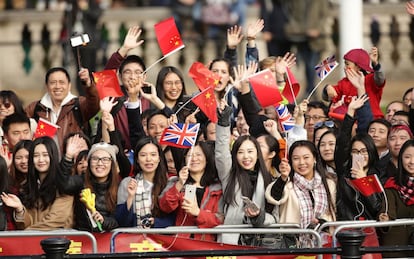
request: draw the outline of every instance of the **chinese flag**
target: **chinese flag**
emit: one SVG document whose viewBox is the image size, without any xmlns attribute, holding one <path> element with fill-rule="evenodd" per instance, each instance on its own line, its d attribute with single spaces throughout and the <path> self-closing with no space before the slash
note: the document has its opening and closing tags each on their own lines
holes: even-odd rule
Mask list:
<svg viewBox="0 0 414 259">
<path fill-rule="evenodd" d="M 357 179 L 354 179 L 349 181 L 352 186 L 363 195 L 365 196 L 369 196 L 375 193 L 379 193 L 383 192 L 383 188 L 376 174 L 372 174 L 374 175 L 369 175 L 365 177 Z"/>
<path fill-rule="evenodd" d="M 208 87 L 197 95 L 192 98 L 192 102 L 199 107 L 202 112 L 208 117 L 211 122 L 217 123 L 218 120 L 217 115 L 217 105 L 214 93 L 214 88 L 212 87 Z"/>
<path fill-rule="evenodd" d="M 300 86 L 298 82 L 288 67 L 287 69 L 287 75 L 286 84 L 282 92 L 282 96 L 286 99 L 288 103 L 295 103 L 296 96 L 297 96 L 300 90 Z"/>
<path fill-rule="evenodd" d="M 171 17 L 158 23 L 154 25 L 156 37 L 162 53 L 164 57 L 171 54 L 185 47 L 183 43 L 180 35 L 177 28 L 174 18 Z"/>
<path fill-rule="evenodd" d="M 118 97 L 123 96 L 115 70 L 105 70 L 98 72 L 94 72 L 92 73 L 100 99 L 104 99 L 103 98 L 108 96 L 113 97 Z"/>
<path fill-rule="evenodd" d="M 275 78 L 271 71 L 267 69 L 257 73 L 250 77 L 249 76 L 249 81 L 261 106 L 265 107 L 276 104 L 283 100 L 283 99 L 277 86 Z"/>
<path fill-rule="evenodd" d="M 200 91 L 202 91 L 208 87 L 213 85 L 213 88 L 218 85 L 218 84 L 220 80 L 220 76 L 215 73 L 211 71 L 201 63 L 199 62 L 194 62 L 190 68 L 188 73 L 198 87 Z"/>
<path fill-rule="evenodd" d="M 45 136 L 53 137 L 55 135 L 58 128 L 58 126 L 42 118 L 39 118 L 39 119 L 36 130 L 33 137 L 35 138 L 33 139 Z"/>
</svg>

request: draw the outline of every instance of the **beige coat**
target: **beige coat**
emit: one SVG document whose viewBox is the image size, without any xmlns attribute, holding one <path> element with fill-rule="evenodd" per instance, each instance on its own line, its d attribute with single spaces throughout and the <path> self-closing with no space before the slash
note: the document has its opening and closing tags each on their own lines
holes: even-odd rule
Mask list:
<svg viewBox="0 0 414 259">
<path fill-rule="evenodd" d="M 301 216 L 298 198 L 294 190 L 292 182 L 290 181 L 285 185 L 282 196 L 281 200 L 275 200 L 271 195 L 271 190 L 275 181 L 268 185 L 266 189 L 265 197 L 269 203 L 279 206 L 279 218 L 278 223 L 288 223 L 301 224 Z M 328 186 L 333 201 L 334 207 L 336 202 L 336 184 L 332 179 L 327 179 Z M 326 214 L 321 218 L 327 221 L 336 221 L 335 215 Z"/>
<path fill-rule="evenodd" d="M 57 195 L 57 196 L 53 204 L 49 206 L 46 210 L 41 210 L 36 208 L 28 209 L 24 208 L 24 214 L 20 217 L 16 217 L 16 213 L 14 216 L 16 223 L 18 229 L 33 230 L 39 230 L 43 231 L 60 229 L 64 228 L 69 229 L 73 227 L 73 211 L 74 197 L 67 195 Z"/>
</svg>

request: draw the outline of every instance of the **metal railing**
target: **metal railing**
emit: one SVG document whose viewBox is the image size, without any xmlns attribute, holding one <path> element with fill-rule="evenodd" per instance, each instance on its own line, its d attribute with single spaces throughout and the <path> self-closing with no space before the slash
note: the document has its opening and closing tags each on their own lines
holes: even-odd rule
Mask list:
<svg viewBox="0 0 414 259">
<path fill-rule="evenodd" d="M 24 230 L 4 231 L 0 231 L 0 238 L 15 237 L 26 237 L 35 236 L 40 237 L 38 236 L 52 237 L 73 236 L 86 236 L 91 242 L 92 246 L 92 250 L 93 254 L 98 252 L 97 242 L 95 237 L 92 233 L 85 231 L 71 230 L 67 229 L 69 230 L 63 230 L 41 231 L 34 231 Z"/>
<path fill-rule="evenodd" d="M 62 238 L 56 238 L 56 243 L 51 250 L 47 250 L 44 243 L 53 245 L 54 240 L 42 240 L 42 247 L 47 254 L 56 248 L 61 245 L 62 258 L 149 258 L 188 257 L 211 256 L 236 256 L 269 255 L 316 255 L 321 259 L 323 254 L 339 254 L 343 258 L 360 258 L 361 255 L 367 253 L 377 253 L 393 251 L 414 251 L 414 246 L 408 246 L 364 247 L 360 247 L 365 237 L 362 231 L 351 231 L 348 229 L 358 229 L 368 227 L 382 227 L 408 225 L 414 225 L 414 219 L 401 219 L 399 220 L 385 222 L 367 221 L 350 221 L 328 222 L 321 225 L 317 230 L 309 229 L 300 229 L 298 224 L 274 224 L 269 227 L 263 228 L 254 228 L 250 225 L 221 225 L 214 228 L 206 229 L 201 229 L 189 226 L 183 227 L 172 227 L 160 229 L 120 228 L 112 231 L 109 254 L 101 254 L 97 253 L 97 243 L 95 238 L 92 233 L 82 231 L 70 230 L 42 231 L 10 231 L 0 232 L 0 238 L 11 237 L 43 236 L 47 237 L 54 236 L 60 237 L 65 236 L 87 236 L 91 241 L 93 248 L 93 254 L 76 254 L 64 255 L 69 244 L 63 246 Z M 236 250 L 204 250 L 170 251 L 163 251 L 132 253 L 122 253 L 116 252 L 115 245 L 115 240 L 118 235 L 123 233 L 146 234 L 172 234 L 191 233 L 196 234 L 200 233 L 213 234 L 231 233 L 248 234 L 312 234 L 315 238 L 316 244 L 316 248 L 297 248 L 279 249 L 257 248 Z M 317 232 L 332 226 L 336 227 L 333 236 L 333 247 L 329 248 L 322 248 L 322 244 L 321 235 Z M 337 247 L 336 243 L 339 240 L 341 247 Z M 14 255 L 13 258 L 23 258 Z"/>
</svg>

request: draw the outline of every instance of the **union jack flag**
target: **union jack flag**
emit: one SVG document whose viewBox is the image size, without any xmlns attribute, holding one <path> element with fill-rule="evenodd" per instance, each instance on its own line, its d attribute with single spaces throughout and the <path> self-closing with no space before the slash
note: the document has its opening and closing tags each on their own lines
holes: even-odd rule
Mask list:
<svg viewBox="0 0 414 259">
<path fill-rule="evenodd" d="M 165 145 L 172 146 L 180 148 L 191 148 L 195 144 L 200 126 L 199 122 L 196 124 L 180 123 L 170 124 L 170 126 L 164 130 L 160 140 L 160 145 Z"/>
<path fill-rule="evenodd" d="M 278 120 L 280 124 L 283 131 L 285 132 L 291 129 L 295 126 L 295 121 L 294 119 L 288 110 L 287 106 L 283 104 L 281 104 L 275 108 L 278 114 Z"/>
<path fill-rule="evenodd" d="M 323 80 L 331 71 L 335 69 L 338 64 L 336 61 L 335 56 L 336 55 L 332 55 L 324 60 L 322 62 L 315 66 L 315 70 L 321 80 Z"/>
</svg>

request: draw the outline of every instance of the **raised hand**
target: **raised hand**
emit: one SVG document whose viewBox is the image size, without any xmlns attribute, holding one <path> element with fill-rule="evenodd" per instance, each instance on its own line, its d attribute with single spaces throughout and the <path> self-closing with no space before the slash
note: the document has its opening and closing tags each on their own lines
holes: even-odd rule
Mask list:
<svg viewBox="0 0 414 259">
<path fill-rule="evenodd" d="M 406 4 L 406 10 L 408 14 L 413 15 L 414 15 L 414 2 L 412 1 L 407 1 Z"/>
<path fill-rule="evenodd" d="M 247 39 L 255 39 L 258 33 L 262 31 L 264 27 L 264 20 L 262 19 L 257 19 L 253 24 L 249 24 L 247 28 L 246 35 Z"/>
<path fill-rule="evenodd" d="M 276 74 L 278 78 L 277 79 L 283 80 L 284 76 L 284 75 L 287 71 L 287 68 L 292 68 L 296 63 L 296 57 L 294 54 L 294 53 L 287 52 L 283 57 L 277 57 L 275 63 L 275 68 Z"/>
<path fill-rule="evenodd" d="M 378 64 L 379 55 L 378 52 L 378 48 L 374 46 L 373 48 L 372 46 L 370 53 L 369 52 L 370 59 L 372 63 L 374 66 Z"/>
<path fill-rule="evenodd" d="M 79 134 L 77 134 L 69 138 L 67 142 L 65 156 L 69 159 L 74 159 L 79 153 L 81 151 L 85 149 L 85 146 L 83 145 L 84 141 L 82 137 L 79 136 Z"/>
<path fill-rule="evenodd" d="M 291 170 L 291 168 L 289 164 L 287 159 L 285 158 L 283 158 L 279 166 L 279 171 L 281 175 L 282 176 L 280 176 L 283 181 L 287 181 Z"/>
<path fill-rule="evenodd" d="M 200 110 L 200 109 L 198 106 L 197 109 L 192 113 L 188 115 L 185 119 L 185 123 L 190 123 L 194 124 L 197 123 L 196 115 Z"/>
<path fill-rule="evenodd" d="M 187 166 L 184 166 L 178 173 L 178 180 L 176 185 L 177 189 L 178 190 L 180 191 L 184 185 L 188 178 L 189 174 L 189 170 Z"/>
<path fill-rule="evenodd" d="M 90 76 L 89 70 L 86 68 L 81 68 L 79 72 L 78 71 L 78 75 L 79 77 L 81 82 L 82 82 L 88 87 L 90 87 L 92 84 L 92 80 Z"/>
<path fill-rule="evenodd" d="M 131 49 L 135 48 L 143 44 L 144 40 L 139 40 L 139 38 L 142 32 L 142 29 L 138 26 L 134 26 L 130 28 L 129 28 L 128 32 L 125 38 L 122 46 L 118 51 L 121 56 L 125 57 Z"/>
<path fill-rule="evenodd" d="M 241 33 L 242 27 L 236 25 L 231 27 L 227 30 L 227 45 L 229 49 L 236 49 L 238 44 L 240 43 L 243 38 L 243 36 Z"/>
<path fill-rule="evenodd" d="M 264 120 L 263 124 L 266 131 L 272 136 L 277 139 L 281 139 L 282 138 L 279 131 L 278 130 L 278 126 L 276 121 L 271 119 L 269 119 L 265 121 Z"/>
<path fill-rule="evenodd" d="M 350 110 L 354 111 L 362 107 L 365 102 L 369 100 L 368 94 L 367 96 L 366 94 L 358 97 L 354 96 L 348 106 L 348 110 Z"/>
<path fill-rule="evenodd" d="M 103 112 L 111 112 L 112 108 L 119 102 L 115 100 L 115 97 L 111 97 L 107 96 L 100 100 L 100 110 Z"/>
<path fill-rule="evenodd" d="M 101 119 L 103 124 L 106 128 L 107 130 L 111 131 L 111 132 L 115 130 L 114 118 L 110 112 L 105 111 L 101 113 L 103 114 L 102 115 Z"/>
<path fill-rule="evenodd" d="M 134 26 L 130 28 L 129 28 L 128 32 L 125 38 L 122 46 L 128 49 L 132 49 L 137 47 L 143 44 L 144 40 L 139 40 L 139 38 L 142 32 L 142 29 L 138 26 Z"/>
</svg>

